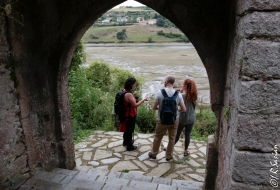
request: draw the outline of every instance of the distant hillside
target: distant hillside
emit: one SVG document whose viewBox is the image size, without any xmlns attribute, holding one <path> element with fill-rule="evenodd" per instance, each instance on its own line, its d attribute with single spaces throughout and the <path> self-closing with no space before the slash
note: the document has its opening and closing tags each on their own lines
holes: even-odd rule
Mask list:
<svg viewBox="0 0 280 190">
<path fill-rule="evenodd" d="M 156 12 L 154 10 L 146 6 L 141 6 L 137 7 L 133 7 L 119 8 L 112 9 L 107 12 L 121 12 L 136 11 L 152 11 Z"/>
<path fill-rule="evenodd" d="M 120 8 L 112 9 L 105 13 L 99 18 L 96 21 L 88 30 L 85 34 L 83 38 L 86 43 L 116 43 L 120 41 L 116 37 L 117 33 L 125 29 L 127 37 L 123 42 L 136 43 L 143 42 L 147 42 L 151 43 L 156 42 L 158 43 L 163 42 L 190 42 L 187 38 L 174 24 L 154 10 L 146 6 L 139 7 L 125 7 Z"/>
<path fill-rule="evenodd" d="M 145 42 L 155 42 L 159 43 L 164 42 L 188 42 L 188 40 L 185 36 L 179 29 L 175 28 L 170 28 L 158 27 L 154 25 L 131 25 L 127 26 L 110 26 L 96 27 L 92 27 L 85 33 L 83 38 L 85 43 L 115 43 L 120 41 L 116 38 L 116 34 L 126 28 L 126 32 L 127 38 L 124 42 L 136 43 Z"/>
</svg>

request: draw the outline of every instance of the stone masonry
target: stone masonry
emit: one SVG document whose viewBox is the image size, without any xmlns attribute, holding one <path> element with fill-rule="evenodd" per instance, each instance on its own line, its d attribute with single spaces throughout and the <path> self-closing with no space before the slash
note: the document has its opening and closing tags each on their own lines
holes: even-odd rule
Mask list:
<svg viewBox="0 0 280 190">
<path fill-rule="evenodd" d="M 229 63 L 225 97 L 225 105 L 223 114 L 225 117 L 226 108 L 230 109 L 230 113 L 226 117 L 221 118 L 221 124 L 219 145 L 220 149 L 218 160 L 219 160 L 219 170 L 216 185 L 216 189 L 273 189 L 279 185 L 279 171 L 278 175 L 272 172 L 280 169 L 274 163 L 279 160 L 279 155 L 274 156 L 280 149 L 280 114 L 280 42 L 280 2 L 275 0 L 261 1 L 249 1 L 239 0 L 237 5 L 236 26 L 237 24 L 236 33 L 232 46 L 232 51 Z"/>
<path fill-rule="evenodd" d="M 22 127 L 19 119 L 19 115 L 20 109 L 18 104 L 17 93 L 15 86 L 14 78 L 15 74 L 13 69 L 9 60 L 9 46 L 7 40 L 7 25 L 5 17 L 0 17 L 0 127 L 0 146 L 1 144 L 0 153 L 0 182 L 6 179 L 7 177 L 17 173 L 25 174 L 28 170 L 27 165 L 27 159 L 26 148 L 24 144 L 24 140 Z"/>
<path fill-rule="evenodd" d="M 206 69 L 209 78 L 211 106 L 217 118 L 217 125 L 215 137 L 209 138 L 207 155 L 212 157 L 206 160 L 205 183 L 205 189 L 270 189 L 279 185 L 279 176 L 278 167 L 280 144 L 280 111 L 280 70 L 279 66 L 280 42 L 280 0 L 206 0 L 178 0 L 174 1 L 160 0 L 138 0 L 161 14 L 177 25 L 180 30 L 186 34 L 196 49 Z M 75 165 L 75 153 L 72 135 L 71 119 L 67 88 L 69 67 L 74 50 L 85 32 L 96 20 L 101 15 L 125 0 L 85 0 L 81 1 L 73 0 L 64 1 L 50 0 L 46 1 L 24 0 L 17 1 L 0 1 L 0 126 L 0 184 L 11 177 L 24 174 L 31 177 L 38 170 L 50 171 L 55 168 L 73 169 Z M 6 11 L 5 6 L 11 6 L 11 12 Z"/>
</svg>

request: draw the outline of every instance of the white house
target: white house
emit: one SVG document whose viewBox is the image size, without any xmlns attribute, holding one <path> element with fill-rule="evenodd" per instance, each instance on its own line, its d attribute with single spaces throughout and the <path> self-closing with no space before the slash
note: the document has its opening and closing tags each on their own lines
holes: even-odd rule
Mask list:
<svg viewBox="0 0 280 190">
<path fill-rule="evenodd" d="M 147 22 L 147 24 L 151 25 L 156 24 L 157 20 L 158 19 L 149 19 Z"/>
<path fill-rule="evenodd" d="M 117 20 L 117 22 L 127 22 L 128 21 L 127 17 L 118 17 Z"/>
<path fill-rule="evenodd" d="M 112 18 L 107 18 L 101 21 L 103 23 L 110 23 L 111 19 Z"/>
<path fill-rule="evenodd" d="M 138 22 L 144 21 L 144 18 L 143 17 L 139 17 L 136 19 L 137 21 Z"/>
</svg>

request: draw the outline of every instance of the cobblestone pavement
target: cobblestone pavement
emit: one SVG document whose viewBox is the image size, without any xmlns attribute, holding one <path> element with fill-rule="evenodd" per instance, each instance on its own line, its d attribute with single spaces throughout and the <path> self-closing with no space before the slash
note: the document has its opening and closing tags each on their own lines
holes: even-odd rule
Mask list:
<svg viewBox="0 0 280 190">
<path fill-rule="evenodd" d="M 153 134 L 135 134 L 134 137 L 135 141 L 134 145 L 138 145 L 138 149 L 134 151 L 126 151 L 126 148 L 122 146 L 123 141 L 122 132 L 112 132 L 96 131 L 86 139 L 75 145 L 76 162 L 77 166 L 90 166 L 94 168 L 106 169 L 111 171 L 126 172 L 137 174 L 141 174 L 147 176 L 160 177 L 200 182 L 204 182 L 206 157 L 206 142 L 191 140 L 189 147 L 190 156 L 186 157 L 183 156 L 184 148 L 184 139 L 182 138 L 175 144 L 173 156 L 174 160 L 168 161 L 165 160 L 165 153 L 162 149 L 167 146 L 168 136 L 163 136 L 161 148 L 156 160 L 151 159 L 148 157 L 148 153 L 151 149 L 153 138 Z"/>
</svg>

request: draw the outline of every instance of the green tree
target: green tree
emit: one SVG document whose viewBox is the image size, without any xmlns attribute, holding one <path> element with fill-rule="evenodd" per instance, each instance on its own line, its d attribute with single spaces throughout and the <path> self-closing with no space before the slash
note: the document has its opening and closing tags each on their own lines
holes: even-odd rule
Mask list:
<svg viewBox="0 0 280 190">
<path fill-rule="evenodd" d="M 108 92 L 109 89 L 108 89 L 111 83 L 111 73 L 109 64 L 105 63 L 104 60 L 97 60 L 92 63 L 91 63 L 86 71 L 86 77 L 90 82 L 93 87 L 101 89 L 103 91 Z"/>
<path fill-rule="evenodd" d="M 156 22 L 156 25 L 160 27 L 163 27 L 165 23 L 163 18 L 158 18 Z"/>
<path fill-rule="evenodd" d="M 122 42 L 127 38 L 126 31 L 126 29 L 124 29 L 120 32 L 118 32 L 116 36 L 118 40 L 120 40 Z"/>
<path fill-rule="evenodd" d="M 74 52 L 70 66 L 70 70 L 77 70 L 81 64 L 85 63 L 86 61 L 86 54 L 84 50 L 84 45 L 83 41 L 80 41 L 76 48 L 75 52 Z"/>
</svg>

